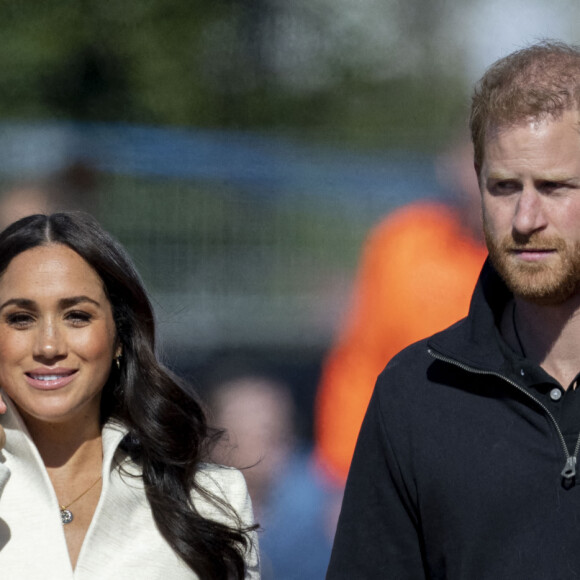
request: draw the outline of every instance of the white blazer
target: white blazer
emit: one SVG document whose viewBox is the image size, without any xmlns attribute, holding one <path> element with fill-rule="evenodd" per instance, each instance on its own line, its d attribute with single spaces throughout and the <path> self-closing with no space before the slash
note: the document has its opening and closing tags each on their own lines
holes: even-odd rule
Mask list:
<svg viewBox="0 0 580 580">
<path fill-rule="evenodd" d="M 140 477 L 130 477 L 124 473 L 139 475 L 139 469 L 118 446 L 127 430 L 121 425 L 109 423 L 103 428 L 103 481 L 101 497 L 86 536 L 74 571 L 70 562 L 57 498 L 41 458 L 20 416 L 11 401 L 4 395 L 8 408 L 0 420 L 6 432 L 6 446 L 0 453 L 0 578 L 8 580 L 190 580 L 199 578 L 177 556 L 156 528 Z M 252 507 L 243 475 L 235 469 L 206 464 L 198 472 L 199 483 L 209 491 L 227 501 L 235 510 L 245 525 L 253 524 Z M 203 516 L 221 522 L 231 522 L 231 516 L 201 497 L 193 495 L 194 504 Z M 246 553 L 247 571 L 246 580 L 260 579 L 257 535 L 253 532 L 251 549 Z"/>
</svg>

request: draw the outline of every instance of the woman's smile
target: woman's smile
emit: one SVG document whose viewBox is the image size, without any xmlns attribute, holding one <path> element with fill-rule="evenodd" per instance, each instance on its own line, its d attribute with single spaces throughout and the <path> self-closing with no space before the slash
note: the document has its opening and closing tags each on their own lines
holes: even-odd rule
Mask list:
<svg viewBox="0 0 580 580">
<path fill-rule="evenodd" d="M 51 369 L 36 369 L 30 372 L 26 372 L 27 381 L 33 388 L 37 388 L 43 390 L 52 390 L 61 388 L 66 386 L 74 380 L 77 370 L 58 367 Z"/>
</svg>

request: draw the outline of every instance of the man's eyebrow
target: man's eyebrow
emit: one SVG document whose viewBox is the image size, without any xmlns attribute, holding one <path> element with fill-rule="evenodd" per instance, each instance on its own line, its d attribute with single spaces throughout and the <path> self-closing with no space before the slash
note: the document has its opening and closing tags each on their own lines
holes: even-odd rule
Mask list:
<svg viewBox="0 0 580 580">
<path fill-rule="evenodd" d="M 499 171 L 495 171 L 489 173 L 486 177 L 485 175 L 486 181 L 507 181 L 519 179 L 514 174 L 506 172 Z"/>
<path fill-rule="evenodd" d="M 555 182 L 564 184 L 575 183 L 573 184 L 579 183 L 580 179 L 577 175 L 576 177 L 566 176 L 562 174 L 547 174 L 541 177 L 536 181 L 540 181 Z"/>
<path fill-rule="evenodd" d="M 554 182 L 566 184 L 571 183 L 576 183 L 580 182 L 580 176 L 570 176 L 569 174 L 557 173 L 549 174 L 551 173 L 546 173 L 534 179 L 535 182 Z M 506 173 L 497 172 L 491 173 L 486 177 L 486 181 L 509 181 L 518 180 L 518 177 Z"/>
<path fill-rule="evenodd" d="M 68 297 L 59 300 L 59 307 L 62 309 L 70 308 L 79 304 L 87 302 L 99 307 L 102 305 L 99 302 L 85 295 L 78 296 Z M 0 311 L 7 307 L 12 305 L 30 310 L 37 308 L 37 303 L 33 300 L 25 298 L 12 298 L 0 305 Z"/>
</svg>

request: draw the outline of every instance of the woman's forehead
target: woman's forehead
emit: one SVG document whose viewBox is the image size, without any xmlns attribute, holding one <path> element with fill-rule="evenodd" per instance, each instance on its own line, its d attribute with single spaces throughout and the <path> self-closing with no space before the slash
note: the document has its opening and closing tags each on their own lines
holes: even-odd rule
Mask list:
<svg viewBox="0 0 580 580">
<path fill-rule="evenodd" d="M 107 298 L 103 282 L 97 272 L 76 252 L 64 244 L 51 243 L 26 250 L 13 258 L 0 278 L 0 293 L 12 292 L 38 294 L 46 296 L 53 295 L 76 295 L 85 294 Z"/>
</svg>

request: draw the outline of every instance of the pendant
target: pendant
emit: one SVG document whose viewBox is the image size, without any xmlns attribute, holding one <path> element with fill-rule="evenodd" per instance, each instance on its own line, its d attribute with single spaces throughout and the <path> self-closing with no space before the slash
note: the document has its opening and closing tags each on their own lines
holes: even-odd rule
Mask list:
<svg viewBox="0 0 580 580">
<path fill-rule="evenodd" d="M 73 519 L 73 515 L 71 511 L 65 508 L 61 508 L 61 520 L 63 524 L 69 524 Z"/>
</svg>

